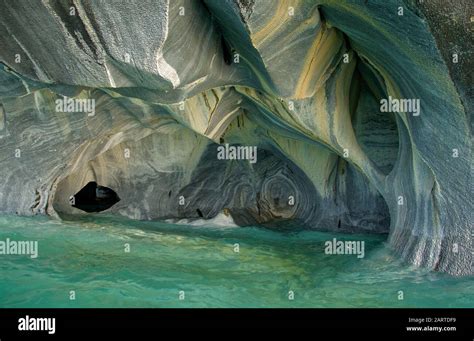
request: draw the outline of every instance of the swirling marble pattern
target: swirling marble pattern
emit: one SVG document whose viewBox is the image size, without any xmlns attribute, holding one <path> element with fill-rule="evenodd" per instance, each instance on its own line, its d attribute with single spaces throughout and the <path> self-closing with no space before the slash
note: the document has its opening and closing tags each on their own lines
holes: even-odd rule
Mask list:
<svg viewBox="0 0 474 341">
<path fill-rule="evenodd" d="M 467 28 L 459 30 L 471 9 L 468 0 L 453 4 L 452 23 L 439 14 L 442 2 L 305 0 L 257 1 L 250 0 L 104 1 L 2 1 L 0 10 L 0 211 L 21 214 L 45 214 L 65 219 L 70 215 L 86 214 L 70 206 L 68 198 L 91 180 L 115 190 L 122 200 L 107 211 L 137 219 L 213 218 L 224 213 L 240 225 L 259 224 L 268 228 L 308 228 L 346 232 L 389 233 L 389 245 L 402 258 L 414 264 L 456 275 L 472 274 L 472 229 L 471 126 L 472 93 L 467 75 L 472 68 L 464 56 L 472 52 Z M 388 97 L 421 99 L 421 114 L 380 112 L 379 100 Z M 216 147 L 223 145 L 258 147 L 258 163 L 252 164 L 244 160 L 218 160 Z M 64 97 L 95 100 L 95 114 L 56 112 L 55 101 Z M 455 65 L 450 59 L 453 46 L 461 48 L 461 62 Z"/>
</svg>

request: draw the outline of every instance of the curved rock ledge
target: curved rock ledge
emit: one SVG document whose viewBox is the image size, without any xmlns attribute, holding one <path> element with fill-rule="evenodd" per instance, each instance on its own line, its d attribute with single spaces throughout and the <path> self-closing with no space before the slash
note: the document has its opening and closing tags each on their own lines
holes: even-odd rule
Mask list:
<svg viewBox="0 0 474 341">
<path fill-rule="evenodd" d="M 384 1 L 308 1 L 198 0 L 118 2 L 3 0 L 0 7 L 0 211 L 25 215 L 40 214 L 62 217 L 86 213 L 71 206 L 70 197 L 91 181 L 113 190 L 121 199 L 107 211 L 136 219 L 214 219 L 245 225 L 257 224 L 271 228 L 307 228 L 353 232 L 389 233 L 389 245 L 400 257 L 416 265 L 457 275 L 472 274 L 472 214 L 471 141 L 472 85 L 466 75 L 473 69 L 466 56 L 473 52 L 468 23 L 469 1 L 456 1 L 450 22 L 438 13 L 446 2 Z M 381 113 L 380 101 L 389 97 L 421 100 L 419 116 L 408 111 Z M 256 162 L 218 159 L 218 146 L 257 147 Z M 94 113 L 57 111 L 57 101 L 64 98 L 94 100 Z M 452 64 L 453 46 L 459 47 L 460 63 Z"/>
</svg>

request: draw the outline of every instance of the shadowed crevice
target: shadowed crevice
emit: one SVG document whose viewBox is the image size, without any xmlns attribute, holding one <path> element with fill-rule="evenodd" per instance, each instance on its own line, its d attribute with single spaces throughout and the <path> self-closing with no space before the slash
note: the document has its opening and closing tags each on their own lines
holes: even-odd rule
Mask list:
<svg viewBox="0 0 474 341">
<path fill-rule="evenodd" d="M 89 213 L 96 212 L 100 212 L 105 210 L 111 207 L 115 204 L 120 201 L 120 199 L 114 190 L 110 189 L 110 188 L 98 185 L 96 182 L 90 182 L 85 186 L 77 193 L 71 197 L 71 206 L 81 210 Z"/>
</svg>

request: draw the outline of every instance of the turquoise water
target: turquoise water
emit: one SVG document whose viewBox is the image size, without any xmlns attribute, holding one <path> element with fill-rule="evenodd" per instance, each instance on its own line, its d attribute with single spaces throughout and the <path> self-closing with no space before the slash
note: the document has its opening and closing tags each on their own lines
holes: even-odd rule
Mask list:
<svg viewBox="0 0 474 341">
<path fill-rule="evenodd" d="M 456 278 L 441 274 L 422 271 L 402 264 L 392 257 L 385 244 L 386 236 L 344 235 L 304 231 L 289 233 L 257 228 L 219 228 L 186 226 L 155 222 L 142 222 L 96 215 L 79 220 L 62 222 L 41 217 L 0 216 L 0 240 L 38 240 L 39 256 L 35 260 L 25 255 L 0 255 L 0 307 L 474 307 L 474 281 L 472 277 Z M 365 258 L 359 259 L 353 255 L 325 255 L 324 242 L 335 237 L 339 240 L 365 240 Z M 287 299 L 289 290 L 294 291 L 294 300 Z M 240 243 L 240 252 L 234 252 L 234 243 Z M 70 290 L 75 291 L 75 300 L 70 300 Z M 403 300 L 398 300 L 399 290 L 403 291 Z M 184 291 L 184 300 L 179 299 L 180 291 Z M 130 252 L 125 252 L 125 244 L 130 245 Z"/>
</svg>

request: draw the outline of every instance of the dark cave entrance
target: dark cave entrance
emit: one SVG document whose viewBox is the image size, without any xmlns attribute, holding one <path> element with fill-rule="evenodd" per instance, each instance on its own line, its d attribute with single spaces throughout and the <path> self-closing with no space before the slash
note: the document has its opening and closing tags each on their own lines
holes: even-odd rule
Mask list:
<svg viewBox="0 0 474 341">
<path fill-rule="evenodd" d="M 100 212 L 108 209 L 118 202 L 120 201 L 120 199 L 115 191 L 107 187 L 98 185 L 96 182 L 90 182 L 81 189 L 81 190 L 74 195 L 70 197 L 70 202 L 71 206 L 86 212 L 91 213 L 96 212 Z"/>
</svg>

